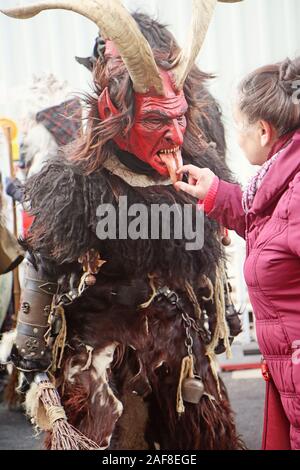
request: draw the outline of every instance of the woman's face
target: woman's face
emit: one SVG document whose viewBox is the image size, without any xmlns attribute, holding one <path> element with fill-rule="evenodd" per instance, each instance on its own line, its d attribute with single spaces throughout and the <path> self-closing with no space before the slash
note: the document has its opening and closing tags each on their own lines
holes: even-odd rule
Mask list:
<svg viewBox="0 0 300 470">
<path fill-rule="evenodd" d="M 269 153 L 276 139 L 275 133 L 273 127 L 268 123 L 266 121 L 260 120 L 253 124 L 249 124 L 247 117 L 236 106 L 233 113 L 237 132 L 238 143 L 251 165 L 262 165 L 267 161 Z"/>
</svg>

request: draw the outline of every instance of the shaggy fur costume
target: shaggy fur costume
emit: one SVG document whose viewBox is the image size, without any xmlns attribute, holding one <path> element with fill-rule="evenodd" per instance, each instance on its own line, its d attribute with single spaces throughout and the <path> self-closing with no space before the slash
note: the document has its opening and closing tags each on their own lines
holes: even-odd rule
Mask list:
<svg viewBox="0 0 300 470">
<path fill-rule="evenodd" d="M 108 139 L 104 144 L 99 141 L 100 132 L 97 105 L 104 69 L 103 58 L 99 57 L 94 76 L 95 94 L 88 97 L 89 111 L 86 134 L 81 141 L 49 164 L 27 184 L 26 197 L 35 220 L 27 238 L 23 243 L 30 252 L 33 263 L 41 264 L 50 277 L 58 278 L 61 291 L 69 291 L 77 282 L 82 273 L 78 258 L 92 248 L 96 249 L 106 261 L 97 277 L 97 283 L 65 309 L 67 324 L 67 337 L 62 366 L 55 374 L 69 422 L 104 448 L 119 449 L 157 448 L 166 449 L 238 449 L 244 447 L 237 434 L 225 387 L 215 376 L 206 349 L 213 334 L 213 327 L 216 323 L 216 306 L 213 299 L 209 300 L 209 280 L 215 284 L 217 267 L 224 257 L 217 224 L 205 218 L 205 243 L 203 249 L 196 251 L 186 251 L 185 245 L 188 240 L 150 240 L 99 240 L 96 235 L 97 218 L 96 213 L 99 204 L 112 203 L 118 210 L 118 197 L 126 195 L 129 203 L 142 203 L 150 208 L 151 204 L 180 204 L 191 203 L 196 212 L 195 199 L 177 191 L 171 186 L 133 187 L 103 167 L 104 160 L 114 154 L 135 173 L 143 172 L 153 176 L 151 169 L 141 165 L 134 157 L 124 154 Z M 187 130 L 182 151 L 184 162 L 211 169 L 223 179 L 230 181 L 230 175 L 224 160 L 225 149 L 224 132 L 218 106 L 207 90 L 204 83 L 209 77 L 194 67 L 185 84 L 185 94 L 189 107 L 187 115 Z M 203 334 L 192 332 L 196 360 L 195 371 L 203 380 L 206 392 L 198 405 L 186 404 L 186 411 L 180 418 L 176 411 L 176 396 L 182 360 L 186 355 L 185 330 L 180 312 L 165 300 L 152 302 L 146 309 L 138 307 L 151 296 L 149 274 L 157 287 L 166 285 L 178 292 L 189 316 L 196 318 L 194 304 L 187 290 L 187 281 L 193 289 L 202 312 L 199 321 L 203 329 Z M 143 15 L 135 14 L 135 18 L 152 48 L 168 55 L 168 60 L 163 62 L 166 69 L 177 49 L 177 45 L 165 27 Z M 132 102 L 132 89 L 128 78 L 125 101 Z M 116 99 L 112 83 L 110 92 L 112 99 Z"/>
</svg>

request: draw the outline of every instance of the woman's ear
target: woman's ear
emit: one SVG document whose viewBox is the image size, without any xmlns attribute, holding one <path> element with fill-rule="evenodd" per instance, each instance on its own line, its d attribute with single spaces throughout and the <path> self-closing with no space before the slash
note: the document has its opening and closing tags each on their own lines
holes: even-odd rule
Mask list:
<svg viewBox="0 0 300 470">
<path fill-rule="evenodd" d="M 259 128 L 261 147 L 266 147 L 273 143 L 275 136 L 276 132 L 274 128 L 271 124 L 264 120 L 260 120 L 258 124 L 259 124 Z"/>
</svg>

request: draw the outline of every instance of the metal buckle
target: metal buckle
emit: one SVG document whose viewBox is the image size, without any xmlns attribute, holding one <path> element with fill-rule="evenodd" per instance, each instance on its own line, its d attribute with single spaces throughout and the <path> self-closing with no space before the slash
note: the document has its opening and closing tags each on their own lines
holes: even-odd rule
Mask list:
<svg viewBox="0 0 300 470">
<path fill-rule="evenodd" d="M 73 303 L 78 297 L 78 295 L 74 292 L 76 291 L 71 291 L 67 293 L 64 293 L 58 296 L 58 304 L 69 305 Z"/>
<path fill-rule="evenodd" d="M 158 296 L 162 296 L 166 298 L 172 305 L 176 305 L 178 303 L 179 299 L 179 298 L 176 292 L 174 291 L 173 291 L 166 286 L 165 286 L 161 288 L 160 288 L 157 293 Z"/>
</svg>

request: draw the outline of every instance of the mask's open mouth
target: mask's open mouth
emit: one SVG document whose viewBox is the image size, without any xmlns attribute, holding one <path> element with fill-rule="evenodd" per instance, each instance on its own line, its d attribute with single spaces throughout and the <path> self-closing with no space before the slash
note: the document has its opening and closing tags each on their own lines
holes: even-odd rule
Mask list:
<svg viewBox="0 0 300 470">
<path fill-rule="evenodd" d="M 182 175 L 177 175 L 176 171 L 183 165 L 183 162 L 180 147 L 175 147 L 170 149 L 164 149 L 160 150 L 157 154 L 159 158 L 158 162 L 165 171 L 168 172 L 170 177 L 173 184 L 182 179 Z"/>
</svg>

